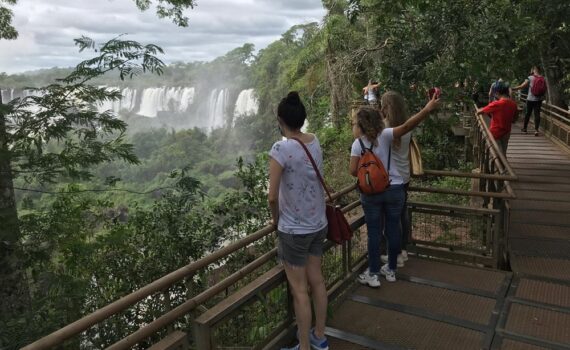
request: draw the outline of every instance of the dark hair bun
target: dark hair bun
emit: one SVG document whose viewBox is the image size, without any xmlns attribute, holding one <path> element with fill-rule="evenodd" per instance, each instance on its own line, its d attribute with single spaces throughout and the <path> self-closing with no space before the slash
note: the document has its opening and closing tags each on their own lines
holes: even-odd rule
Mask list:
<svg viewBox="0 0 570 350">
<path fill-rule="evenodd" d="M 290 91 L 286 97 L 282 99 L 278 106 L 277 113 L 278 115 L 289 128 L 294 129 L 300 129 L 303 125 L 306 118 L 306 111 L 298 92 L 294 91 Z"/>
<path fill-rule="evenodd" d="M 301 100 L 298 92 L 296 91 L 290 91 L 285 99 L 287 103 L 293 105 L 297 105 L 301 104 Z"/>
</svg>

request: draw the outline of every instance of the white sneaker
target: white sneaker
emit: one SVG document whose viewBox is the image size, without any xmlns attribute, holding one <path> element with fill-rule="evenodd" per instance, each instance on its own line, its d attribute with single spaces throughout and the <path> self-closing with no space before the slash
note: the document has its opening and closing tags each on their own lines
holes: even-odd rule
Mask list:
<svg viewBox="0 0 570 350">
<path fill-rule="evenodd" d="M 404 260 L 403 254 L 399 254 L 397 258 L 397 267 L 404 267 L 404 261 L 408 260 L 407 259 L 407 254 L 406 252 L 406 257 Z M 381 259 L 382 263 L 387 264 L 388 262 L 388 255 L 381 255 Z"/>
<path fill-rule="evenodd" d="M 369 270 L 367 270 L 362 274 L 360 274 L 358 278 L 358 282 L 364 285 L 367 285 L 374 288 L 380 287 L 381 284 L 379 280 L 378 275 L 369 273 Z"/>
<path fill-rule="evenodd" d="M 388 264 L 386 264 L 381 267 L 380 272 L 381 275 L 385 276 L 386 280 L 389 282 L 395 282 L 396 280 L 395 271 L 390 269 L 389 270 Z"/>
</svg>

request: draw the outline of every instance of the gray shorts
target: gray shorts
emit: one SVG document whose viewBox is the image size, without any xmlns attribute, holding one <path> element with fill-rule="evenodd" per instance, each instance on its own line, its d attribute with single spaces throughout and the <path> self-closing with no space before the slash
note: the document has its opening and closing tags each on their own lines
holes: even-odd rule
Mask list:
<svg viewBox="0 0 570 350">
<path fill-rule="evenodd" d="M 310 255 L 319 257 L 323 255 L 323 249 L 328 230 L 328 226 L 314 233 L 306 234 L 290 234 L 279 231 L 277 231 L 278 237 L 278 257 L 281 262 L 291 266 L 304 267 L 308 257 Z"/>
</svg>

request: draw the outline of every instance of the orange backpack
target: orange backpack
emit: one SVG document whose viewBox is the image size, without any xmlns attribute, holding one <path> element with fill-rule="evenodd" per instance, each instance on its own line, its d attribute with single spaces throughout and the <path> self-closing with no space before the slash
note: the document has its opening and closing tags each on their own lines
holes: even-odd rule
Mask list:
<svg viewBox="0 0 570 350">
<path fill-rule="evenodd" d="M 389 174 L 391 153 L 391 146 L 389 150 L 388 167 L 388 172 L 385 168 L 383 164 L 373 152 L 372 150 L 373 146 L 366 148 L 360 138 L 359 141 L 362 149 L 360 158 L 358 164 L 357 174 L 358 184 L 360 191 L 365 194 L 375 194 L 383 192 L 390 186 Z"/>
</svg>

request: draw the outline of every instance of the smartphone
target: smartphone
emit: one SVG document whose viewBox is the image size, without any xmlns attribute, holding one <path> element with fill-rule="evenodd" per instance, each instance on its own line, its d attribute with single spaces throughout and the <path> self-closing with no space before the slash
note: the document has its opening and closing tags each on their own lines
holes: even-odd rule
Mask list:
<svg viewBox="0 0 570 350">
<path fill-rule="evenodd" d="M 440 88 L 436 87 L 432 87 L 428 92 L 428 98 L 431 100 L 433 98 L 434 94 L 436 98 L 440 98 L 442 93 L 442 91 Z"/>
</svg>

